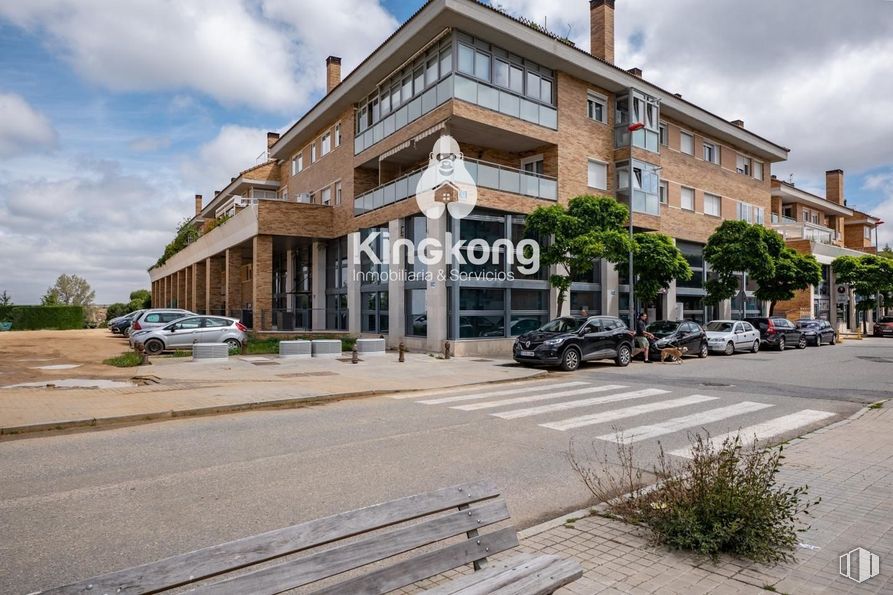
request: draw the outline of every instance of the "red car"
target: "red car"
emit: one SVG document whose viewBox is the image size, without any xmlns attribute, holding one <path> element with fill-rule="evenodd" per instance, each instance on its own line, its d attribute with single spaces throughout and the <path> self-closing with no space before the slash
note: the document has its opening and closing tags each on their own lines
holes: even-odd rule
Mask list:
<svg viewBox="0 0 893 595">
<path fill-rule="evenodd" d="M 893 317 L 889 316 L 886 316 L 881 318 L 875 323 L 873 335 L 877 337 L 886 336 L 893 336 Z"/>
</svg>

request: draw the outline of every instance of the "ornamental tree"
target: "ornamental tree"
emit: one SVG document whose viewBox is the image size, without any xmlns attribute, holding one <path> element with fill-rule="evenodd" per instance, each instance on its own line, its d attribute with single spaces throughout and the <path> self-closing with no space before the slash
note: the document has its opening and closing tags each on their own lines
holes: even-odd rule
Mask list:
<svg viewBox="0 0 893 595">
<path fill-rule="evenodd" d="M 634 247 L 633 270 L 635 277 L 635 293 L 638 299 L 644 304 L 654 303 L 662 290 L 666 290 L 674 279 L 687 280 L 691 278 L 693 273 L 686 259 L 670 237 L 661 233 L 638 233 L 634 235 Z"/>
<path fill-rule="evenodd" d="M 822 277 L 822 271 L 821 266 L 812 255 L 801 254 L 788 247 L 782 247 L 779 253 L 773 254 L 775 273 L 767 277 L 754 276 L 759 288 L 754 292 L 758 300 L 770 302 L 769 314 L 773 316 L 777 302 L 793 299 L 796 292 L 821 283 Z M 766 230 L 771 233 L 777 233 L 771 230 Z"/>
<path fill-rule="evenodd" d="M 92 304 L 95 297 L 95 292 L 84 278 L 74 275 L 61 274 L 58 278 L 53 286 L 49 288 L 46 293 L 42 298 L 42 305 L 73 305 L 88 306 Z"/>
<path fill-rule="evenodd" d="M 893 259 L 869 254 L 861 256 L 841 256 L 833 261 L 832 266 L 837 282 L 851 285 L 856 294 L 862 298 L 863 302 L 873 302 L 878 294 L 884 296 L 884 303 L 889 305 L 893 291 Z"/>
<path fill-rule="evenodd" d="M 594 260 L 603 259 L 615 264 L 626 261 L 633 245 L 625 228 L 629 213 L 627 207 L 608 197 L 581 195 L 571 199 L 566 207 L 558 204 L 538 208 L 526 218 L 526 231 L 551 240 L 540 251 L 540 265 L 546 267 L 557 265 L 559 271 L 549 277 L 550 284 L 558 290 L 557 305 L 560 312 L 574 277 L 592 268 Z"/>
<path fill-rule="evenodd" d="M 706 301 L 714 305 L 724 300 L 734 298 L 739 286 L 739 275 L 745 272 L 765 278 L 769 278 L 775 273 L 775 266 L 766 241 L 765 228 L 759 225 L 753 225 L 743 221 L 725 220 L 709 238 L 704 250 L 704 258 L 710 264 L 713 275 L 705 284 L 707 295 Z"/>
</svg>

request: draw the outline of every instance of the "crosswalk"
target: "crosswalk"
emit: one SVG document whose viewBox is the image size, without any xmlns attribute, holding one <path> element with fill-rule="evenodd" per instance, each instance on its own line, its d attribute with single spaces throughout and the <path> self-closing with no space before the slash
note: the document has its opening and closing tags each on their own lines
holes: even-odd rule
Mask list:
<svg viewBox="0 0 893 595">
<path fill-rule="evenodd" d="M 791 410 L 790 406 L 752 400 L 739 400 L 732 396 L 700 394 L 681 394 L 687 391 L 669 387 L 632 387 L 621 384 L 602 384 L 586 380 L 562 382 L 545 382 L 537 380 L 515 382 L 488 387 L 449 389 L 428 392 L 423 394 L 401 394 L 391 397 L 397 399 L 412 399 L 416 404 L 530 423 L 552 431 L 565 432 L 580 430 L 593 432 L 595 441 L 635 443 L 651 440 L 688 443 L 688 433 L 707 431 L 713 444 L 720 445 L 725 439 L 738 434 L 743 445 L 748 445 L 756 441 L 770 441 L 774 438 L 800 431 L 835 416 L 833 412 L 814 409 Z M 669 450 L 669 454 L 680 457 L 690 457 L 690 446 Z"/>
</svg>

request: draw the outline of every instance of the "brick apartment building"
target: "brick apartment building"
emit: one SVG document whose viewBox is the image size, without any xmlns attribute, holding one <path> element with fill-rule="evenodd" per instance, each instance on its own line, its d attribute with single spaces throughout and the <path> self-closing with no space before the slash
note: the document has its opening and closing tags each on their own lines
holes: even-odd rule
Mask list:
<svg viewBox="0 0 893 595">
<path fill-rule="evenodd" d="M 194 223 L 205 228 L 203 236 L 150 272 L 155 303 L 237 315 L 261 331 L 323 330 L 386 335 L 391 346 L 404 339 L 410 348 L 439 350 L 444 340 L 454 341 L 456 354 L 504 350 L 511 337 L 558 314 L 546 271 L 509 280 L 404 281 L 368 282 L 356 274 L 388 267 L 350 259 L 358 242 L 375 232 L 388 232 L 390 239 L 443 239 L 449 230 L 455 238 L 519 239 L 524 229 L 524 216 L 539 206 L 565 202 L 581 193 L 611 195 L 632 206 L 637 230 L 658 230 L 672 236 L 696 273 L 691 280 L 672 285 L 654 314 L 660 317 L 706 320 L 732 314 L 735 303 L 712 308 L 705 305 L 703 245 L 724 218 L 786 226 L 788 215 L 804 229 L 819 225 L 835 228 L 831 246 L 850 235 L 844 218 L 857 215 L 829 193 L 818 223 L 798 219 L 812 199 L 800 190 L 771 178 L 771 164 L 786 160 L 789 150 L 749 131 L 741 120 L 728 121 L 648 82 L 639 69 L 614 66 L 614 0 L 591 0 L 591 52 L 586 52 L 533 26 L 472 0 L 432 0 L 422 8 L 342 81 L 338 57 L 327 60 L 327 94 L 282 136 L 268 134 L 268 161 L 241 173 L 205 205 L 197 196 Z M 436 139 L 445 133 L 456 139 L 478 187 L 477 208 L 464 219 L 427 219 L 412 196 Z M 603 262 L 574 282 L 565 310 L 628 316 L 630 291 L 624 274 Z M 761 309 L 752 299 L 741 305 L 754 314 Z M 391 263 L 391 271 L 423 266 Z"/>
<path fill-rule="evenodd" d="M 877 228 L 882 222 L 877 218 L 847 206 L 844 190 L 844 171 L 837 169 L 826 172 L 825 198 L 798 188 L 793 184 L 772 177 L 771 227 L 783 235 L 788 246 L 801 253 L 813 255 L 822 266 L 823 279 L 820 285 L 797 293 L 793 300 L 777 304 L 777 311 L 791 318 L 812 317 L 830 320 L 836 328 L 839 322 L 850 328 L 857 326 L 856 300 L 851 290 L 834 282 L 831 264 L 837 257 L 847 255 L 856 256 L 877 252 Z"/>
</svg>

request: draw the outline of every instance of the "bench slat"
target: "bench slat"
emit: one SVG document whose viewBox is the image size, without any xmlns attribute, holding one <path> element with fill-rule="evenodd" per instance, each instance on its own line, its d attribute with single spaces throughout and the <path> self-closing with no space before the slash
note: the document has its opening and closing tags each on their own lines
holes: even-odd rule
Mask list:
<svg viewBox="0 0 893 595">
<path fill-rule="evenodd" d="M 337 584 L 314 592 L 315 595 L 381 595 L 458 567 L 518 546 L 517 534 L 513 526 L 504 529 L 443 548 Z"/>
<path fill-rule="evenodd" d="M 582 576 L 582 569 L 575 560 L 564 560 L 554 556 L 537 556 L 522 558 L 511 558 L 493 572 L 475 574 L 463 577 L 436 589 L 425 591 L 425 595 L 536 595 L 550 593 Z"/>
<path fill-rule="evenodd" d="M 154 593 L 290 554 L 345 538 L 447 510 L 463 504 L 471 504 L 499 496 L 499 490 L 488 480 L 438 490 L 327 517 L 171 557 L 162 560 L 114 572 L 43 592 L 62 595 L 108 593 L 117 594 L 139 594 Z"/>
<path fill-rule="evenodd" d="M 465 594 L 465 590 L 480 585 L 486 585 L 494 588 L 498 588 L 505 585 L 503 577 L 517 568 L 523 566 L 528 567 L 533 571 L 546 567 L 553 556 L 536 555 L 523 553 L 506 560 L 494 563 L 486 569 L 459 577 L 444 584 L 424 591 L 424 595 L 455 595 L 459 593 Z"/>
<path fill-rule="evenodd" d="M 550 595 L 556 590 L 582 577 L 583 570 L 575 560 L 559 560 L 537 574 L 525 576 L 515 583 L 494 591 L 482 591 L 488 595 Z"/>
<path fill-rule="evenodd" d="M 341 546 L 322 551 L 300 559 L 289 561 L 202 587 L 190 592 L 203 595 L 242 595 L 246 593 L 278 593 L 305 585 L 433 543 L 465 533 L 469 530 L 493 524 L 509 518 L 509 513 L 504 500 L 479 504 L 471 508 L 363 539 Z"/>
</svg>

